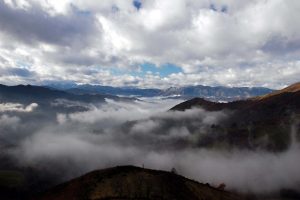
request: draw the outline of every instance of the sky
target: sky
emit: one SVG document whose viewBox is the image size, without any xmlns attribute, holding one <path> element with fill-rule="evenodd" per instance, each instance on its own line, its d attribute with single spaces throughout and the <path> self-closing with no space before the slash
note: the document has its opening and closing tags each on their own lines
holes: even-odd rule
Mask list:
<svg viewBox="0 0 300 200">
<path fill-rule="evenodd" d="M 300 76 L 300 0 L 249 0 L 245 1 L 227 0 L 132 0 L 0 0 L 0 83 L 8 85 L 25 84 L 41 85 L 55 83 L 97 84 L 115 86 L 134 86 L 144 88 L 167 88 L 173 86 L 200 85 L 245 86 L 260 86 L 278 89 L 298 81 Z"/>
</svg>

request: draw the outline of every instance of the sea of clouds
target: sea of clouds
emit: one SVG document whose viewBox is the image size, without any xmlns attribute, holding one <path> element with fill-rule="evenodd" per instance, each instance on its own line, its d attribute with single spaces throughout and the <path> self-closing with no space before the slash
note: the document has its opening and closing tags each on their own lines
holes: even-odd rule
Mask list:
<svg viewBox="0 0 300 200">
<path fill-rule="evenodd" d="M 160 169 L 170 171 L 174 166 L 178 173 L 201 182 L 217 186 L 221 183 L 225 183 L 228 189 L 246 192 L 264 193 L 277 191 L 284 188 L 298 189 L 300 184 L 300 147 L 295 140 L 287 151 L 274 153 L 265 151 L 253 150 L 202 148 L 197 145 L 199 141 L 206 134 L 209 127 L 230 116 L 230 114 L 222 111 L 214 112 L 208 112 L 202 109 L 193 109 L 183 112 L 167 110 L 180 102 L 180 100 L 168 99 L 144 99 L 140 101 L 130 102 L 114 101 L 107 98 L 105 104 L 95 105 L 87 104 L 82 106 L 88 107 L 87 111 L 65 113 L 57 111 L 54 117 L 40 117 L 48 113 L 35 103 L 28 105 L 0 104 L 0 147 L 2 152 L 14 158 L 18 166 L 29 166 L 58 175 L 62 181 L 81 175 L 92 170 L 121 165 L 130 165 L 143 166 L 147 168 Z M 295 135 L 298 131 L 295 125 L 291 130 L 291 136 Z M 37 113 L 44 113 L 36 118 Z"/>
</svg>

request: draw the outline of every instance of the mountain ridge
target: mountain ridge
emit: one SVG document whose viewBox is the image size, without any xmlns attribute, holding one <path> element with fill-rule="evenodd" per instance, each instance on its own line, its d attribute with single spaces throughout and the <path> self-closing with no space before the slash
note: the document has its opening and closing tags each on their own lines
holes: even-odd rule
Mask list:
<svg viewBox="0 0 300 200">
<path fill-rule="evenodd" d="M 194 98 L 179 104 L 171 108 L 170 111 L 183 111 L 194 108 L 200 108 L 210 112 L 215 111 L 227 113 L 227 117 L 223 121 L 216 125 L 212 126 L 211 133 L 216 133 L 214 141 L 224 142 L 237 147 L 254 149 L 257 148 L 261 148 L 273 151 L 281 151 L 286 150 L 291 142 L 291 127 L 294 126 L 299 127 L 297 130 L 300 130 L 299 121 L 300 121 L 300 92 L 299 88 L 300 84 L 297 83 L 281 90 L 272 93 L 268 95 L 259 97 L 225 103 L 212 102 L 201 98 Z M 298 132 L 296 135 L 300 135 Z"/>
<path fill-rule="evenodd" d="M 87 94 L 83 95 L 79 94 L 74 94 L 64 91 L 52 88 L 44 87 L 42 86 L 24 85 L 8 86 L 0 84 L 0 101 L 7 102 L 21 102 L 32 103 L 33 101 L 37 101 L 40 103 L 44 103 L 45 101 L 49 102 L 55 99 L 66 99 L 74 101 L 93 102 L 104 102 L 106 97 L 107 98 L 116 100 L 123 99 L 120 97 L 112 95 L 100 94 Z M 125 100 L 128 98 L 123 98 Z"/>
<path fill-rule="evenodd" d="M 281 96 L 291 96 L 295 95 L 297 96 L 300 91 L 300 83 L 295 83 L 281 90 L 275 91 L 271 93 L 264 95 L 246 99 L 244 100 L 240 100 L 229 102 L 212 102 L 203 98 L 194 98 L 176 105 L 172 108 L 169 110 L 179 110 L 183 111 L 187 109 L 191 109 L 194 106 L 201 106 L 206 109 L 212 111 L 220 110 L 225 108 L 234 109 L 240 108 L 244 106 L 256 105 L 262 103 L 262 99 L 265 102 L 270 101 L 274 99 L 276 99 Z"/>
<path fill-rule="evenodd" d="M 116 167 L 93 171 L 82 176 L 59 185 L 53 188 L 33 199 L 37 200 L 68 199 L 78 200 L 85 199 L 119 199 L 125 200 L 138 199 L 151 200 L 162 199 L 185 200 L 240 200 L 245 199 L 238 195 L 219 189 L 212 187 L 208 184 L 202 184 L 193 180 L 188 179 L 173 172 L 169 172 L 158 170 L 147 169 L 133 166 L 118 166 Z"/>
<path fill-rule="evenodd" d="M 217 101 L 221 100 L 226 101 L 230 101 L 239 99 L 243 99 L 256 96 L 264 95 L 274 91 L 274 90 L 268 88 L 260 87 L 240 87 L 208 86 L 200 85 L 192 86 L 174 87 L 170 87 L 166 89 L 148 88 L 146 89 L 134 87 L 114 87 L 110 86 L 94 85 L 85 84 L 81 85 L 74 86 L 67 88 L 62 86 L 54 85 L 49 85 L 46 87 L 51 87 L 72 93 L 79 94 L 107 94 L 125 96 L 151 97 L 161 96 L 164 97 L 175 97 L 179 98 L 188 99 L 194 97 L 201 97 Z"/>
<path fill-rule="evenodd" d="M 255 99 L 255 97 L 252 99 L 256 100 L 260 100 L 273 96 L 278 95 L 284 93 L 289 93 L 296 92 L 300 91 L 300 82 L 296 82 L 298 83 L 295 83 L 280 90 L 271 92 L 271 93 L 261 96 L 256 97 Z"/>
</svg>

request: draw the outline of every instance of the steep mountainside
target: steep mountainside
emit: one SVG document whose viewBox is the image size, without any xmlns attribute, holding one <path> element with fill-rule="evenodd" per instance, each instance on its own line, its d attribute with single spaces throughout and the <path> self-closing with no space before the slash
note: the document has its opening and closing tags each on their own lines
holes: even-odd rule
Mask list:
<svg viewBox="0 0 300 200">
<path fill-rule="evenodd" d="M 291 130 L 293 125 L 295 130 L 298 130 L 298 125 L 300 118 L 300 83 L 297 83 L 282 90 L 274 92 L 268 95 L 252 98 L 245 100 L 237 101 L 226 103 L 220 103 L 212 102 L 199 98 L 195 98 L 177 105 L 170 110 L 177 111 L 182 111 L 196 107 L 204 109 L 208 111 L 231 111 L 227 119 L 221 122 L 217 126 L 213 126 L 216 133 L 221 132 L 226 132 L 226 136 L 223 135 L 223 140 L 229 140 L 230 143 L 240 146 L 252 148 L 264 146 L 264 148 L 275 150 L 282 150 L 288 147 L 288 146 L 291 141 Z"/>
<path fill-rule="evenodd" d="M 157 199 L 174 200 L 242 200 L 243 198 L 237 195 L 225 191 L 221 189 L 217 189 L 205 184 L 201 184 L 195 181 L 185 178 L 174 173 L 140 168 L 131 166 L 124 166 L 95 171 L 57 186 L 36 198 L 36 200 L 61 200 L 70 199 L 74 200 L 93 199 L 102 200 L 106 199 L 127 200 L 159 200 Z"/>
<path fill-rule="evenodd" d="M 226 109 L 233 110 L 259 110 L 263 112 L 267 109 L 267 110 L 272 109 L 272 112 L 276 110 L 280 110 L 287 109 L 292 109 L 296 112 L 300 107 L 300 83 L 298 83 L 278 91 L 265 95 L 247 99 L 245 100 L 236 101 L 225 103 L 210 102 L 202 98 L 195 98 L 184 102 L 175 106 L 170 110 L 178 110 L 183 111 L 187 109 L 190 109 L 194 107 L 200 107 L 205 109 L 209 111 L 214 111 Z"/>
<path fill-rule="evenodd" d="M 284 93 L 289 93 L 296 92 L 300 91 L 300 82 L 293 84 L 281 90 L 275 91 L 271 93 L 264 95 L 254 98 L 254 100 L 260 100 L 268 98 L 274 96 Z"/>
</svg>

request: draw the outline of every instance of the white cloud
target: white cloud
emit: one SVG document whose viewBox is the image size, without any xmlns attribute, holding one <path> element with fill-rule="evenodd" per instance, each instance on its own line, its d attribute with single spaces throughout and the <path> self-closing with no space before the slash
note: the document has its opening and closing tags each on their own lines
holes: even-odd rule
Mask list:
<svg viewBox="0 0 300 200">
<path fill-rule="evenodd" d="M 19 118 L 15 116 L 11 116 L 13 117 L 3 114 L 5 115 L 1 115 L 0 120 L 0 125 L 1 123 L 0 128 L 1 132 L 3 131 L 3 127 L 8 127 L 12 128 L 17 126 L 20 121 L 20 118 Z M 2 132 L 1 134 L 3 134 Z"/>
<path fill-rule="evenodd" d="M 193 109 L 182 112 L 162 112 L 162 108 L 175 104 L 176 100 L 157 101 L 149 98 L 147 102 L 125 103 L 107 100 L 107 104 L 89 111 L 83 112 L 57 115 L 58 124 L 50 122 L 48 126 L 31 132 L 27 135 L 23 135 L 15 150 L 10 151 L 15 155 L 21 166 L 32 166 L 46 173 L 48 169 L 51 173 L 58 170 L 66 172 L 58 178 L 69 179 L 92 170 L 119 165 L 134 165 L 157 169 L 169 170 L 174 166 L 180 174 L 202 182 L 217 186 L 221 183 L 225 183 L 227 189 L 266 194 L 270 192 L 277 192 L 284 188 L 299 190 L 300 173 L 298 173 L 300 165 L 299 155 L 300 151 L 299 144 L 295 140 L 287 151 L 274 153 L 260 150 L 223 149 L 198 147 L 201 135 L 207 133 L 204 128 L 219 121 L 229 116 L 222 112 L 207 112 L 201 109 Z M 3 121 L 19 122 L 17 118 L 10 118 L 3 115 L 0 119 L 1 125 Z M 297 134 L 297 122 L 292 129 L 293 134 Z M 22 122 L 22 127 L 33 125 Z"/>
<path fill-rule="evenodd" d="M 270 0 L 264 1 L 253 0 L 245 2 L 228 0 L 211 1 L 171 0 L 160 1 L 144 0 L 140 10 L 135 9 L 131 0 L 105 0 L 100 2 L 79 0 L 49 1 L 24 0 L 12 1 L 7 0 L 0 4 L 0 24 L 2 28 L 0 32 L 0 66 L 3 71 L 23 67 L 35 73 L 28 77 L 23 77 L 19 75 L 0 75 L 0 83 L 41 83 L 47 80 L 70 80 L 83 83 L 94 83 L 110 85 L 126 85 L 127 81 L 132 85 L 147 87 L 163 87 L 180 84 L 244 85 L 259 86 L 265 85 L 277 88 L 299 80 L 296 75 L 300 72 L 296 66 L 293 70 L 286 70 L 287 66 L 296 65 L 299 61 L 300 46 L 299 1 Z M 140 63 L 149 62 L 159 65 L 170 62 L 183 68 L 183 73 L 174 76 L 185 76 L 184 83 L 173 80 L 173 74 L 168 77 L 132 75 L 132 70 L 137 69 Z M 117 75 L 110 72 L 117 68 L 127 70 L 123 75 Z M 277 71 L 291 72 L 278 76 Z M 268 73 L 263 82 L 261 76 Z"/>
<path fill-rule="evenodd" d="M 121 124 L 127 121 L 131 121 L 141 119 L 145 119 L 155 114 L 163 112 L 167 110 L 171 107 L 177 105 L 182 100 L 164 100 L 154 99 L 150 102 L 138 101 L 133 103 L 131 102 L 125 103 L 127 102 L 117 102 L 113 100 L 106 99 L 107 104 L 100 107 L 92 106 L 90 110 L 86 112 L 73 113 L 68 115 L 69 119 L 76 122 L 80 122 L 89 124 L 100 123 L 104 126 L 111 126 L 111 124 Z"/>
<path fill-rule="evenodd" d="M 35 110 L 38 106 L 38 104 L 36 103 L 31 103 L 30 105 L 26 106 L 23 105 L 18 103 L 1 103 L 0 106 L 0 112 L 31 112 Z"/>
</svg>

